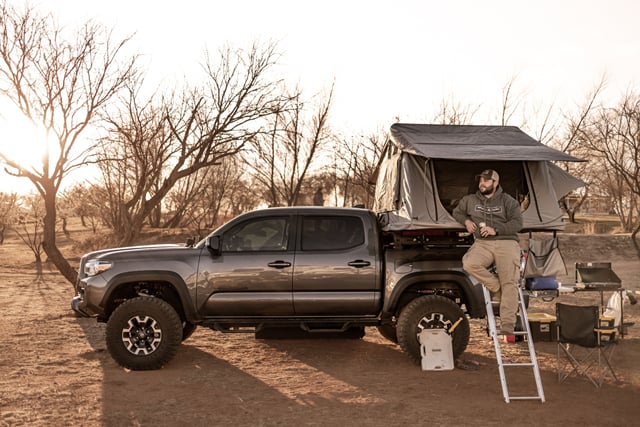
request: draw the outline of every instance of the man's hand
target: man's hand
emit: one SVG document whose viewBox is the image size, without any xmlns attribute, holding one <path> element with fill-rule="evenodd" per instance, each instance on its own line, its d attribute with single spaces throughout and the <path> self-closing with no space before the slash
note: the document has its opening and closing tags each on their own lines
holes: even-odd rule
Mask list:
<svg viewBox="0 0 640 427">
<path fill-rule="evenodd" d="M 465 220 L 465 226 L 466 228 L 469 233 L 474 233 L 477 229 L 477 227 L 475 223 L 469 219 Z"/>
<path fill-rule="evenodd" d="M 494 236 L 497 234 L 494 228 L 489 226 L 485 226 L 480 229 L 480 235 L 483 237 Z"/>
</svg>

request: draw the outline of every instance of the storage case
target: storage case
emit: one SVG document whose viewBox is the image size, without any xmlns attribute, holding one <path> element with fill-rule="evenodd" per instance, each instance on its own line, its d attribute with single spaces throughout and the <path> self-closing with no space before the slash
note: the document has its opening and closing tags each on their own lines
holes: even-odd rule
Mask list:
<svg viewBox="0 0 640 427">
<path fill-rule="evenodd" d="M 453 370 L 454 364 L 452 346 L 452 339 L 446 329 L 424 329 L 419 335 L 419 339 L 421 346 L 421 364 L 422 370 Z"/>
<path fill-rule="evenodd" d="M 533 341 L 546 341 L 548 342 L 557 341 L 556 316 L 544 313 L 529 313 L 528 318 Z"/>
</svg>

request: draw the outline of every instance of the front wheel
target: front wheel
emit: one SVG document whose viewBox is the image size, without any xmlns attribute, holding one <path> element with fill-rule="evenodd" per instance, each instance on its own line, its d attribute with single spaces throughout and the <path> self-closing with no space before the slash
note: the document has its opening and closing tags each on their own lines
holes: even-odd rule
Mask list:
<svg viewBox="0 0 640 427">
<path fill-rule="evenodd" d="M 174 308 L 166 301 L 153 297 L 137 297 L 124 302 L 116 308 L 108 320 L 106 330 L 106 340 L 108 351 L 116 362 L 126 368 L 133 370 L 148 370 L 159 369 L 173 358 L 183 337 L 183 327 L 181 319 Z"/>
<path fill-rule="evenodd" d="M 429 295 L 417 298 L 407 304 L 401 312 L 397 322 L 397 332 L 398 342 L 403 350 L 415 364 L 420 364 L 421 358 L 419 336 L 423 329 L 450 329 L 458 320 L 462 319 L 452 333 L 453 358 L 457 359 L 465 350 L 469 342 L 470 330 L 468 319 L 458 305 L 446 297 L 435 295 Z"/>
</svg>

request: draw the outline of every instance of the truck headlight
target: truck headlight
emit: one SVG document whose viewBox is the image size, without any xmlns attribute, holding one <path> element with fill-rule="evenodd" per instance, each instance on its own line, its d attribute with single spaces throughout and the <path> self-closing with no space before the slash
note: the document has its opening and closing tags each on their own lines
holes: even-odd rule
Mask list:
<svg viewBox="0 0 640 427">
<path fill-rule="evenodd" d="M 84 267 L 84 271 L 85 275 L 91 277 L 102 273 L 110 269 L 113 264 L 109 261 L 92 259 L 87 262 Z"/>
</svg>

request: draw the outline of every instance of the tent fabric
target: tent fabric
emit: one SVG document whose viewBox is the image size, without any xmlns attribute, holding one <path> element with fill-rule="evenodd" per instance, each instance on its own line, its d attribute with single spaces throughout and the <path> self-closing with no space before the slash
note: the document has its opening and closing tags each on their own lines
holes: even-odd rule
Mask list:
<svg viewBox="0 0 640 427">
<path fill-rule="evenodd" d="M 432 158 L 466 160 L 521 160 L 578 161 L 582 160 L 547 146 L 537 141 L 516 127 L 512 126 L 439 125 L 425 124 L 408 124 L 396 123 L 391 126 L 390 134 L 392 140 L 402 151 L 412 154 Z"/>
<path fill-rule="evenodd" d="M 435 228 L 458 229 L 462 226 L 455 220 L 438 199 L 438 191 L 434 184 L 434 178 L 433 165 L 427 159 L 403 153 L 400 160 L 401 171 L 398 190 L 398 196 L 395 200 L 398 207 L 396 212 L 391 212 L 387 220 L 389 230 L 417 229 L 422 228 Z M 379 180 L 376 188 L 384 188 L 386 183 Z"/>
<path fill-rule="evenodd" d="M 558 196 L 562 197 L 568 194 L 572 191 L 578 188 L 585 187 L 587 183 L 573 176 L 553 163 L 547 163 L 549 168 L 549 173 L 554 187 Z"/>
<path fill-rule="evenodd" d="M 544 158 L 559 160 L 578 159 L 541 145 L 516 127 L 424 125 L 393 124 L 389 143 L 385 149 L 379 171 L 373 210 L 384 216 L 385 230 L 405 230 L 430 228 L 464 230 L 463 225 L 458 223 L 451 214 L 461 197 L 477 189 L 476 173 L 489 168 L 497 170 L 501 177 L 500 186 L 522 204 L 523 230 L 564 230 L 563 213 L 557 201 L 569 192 L 586 184 Z M 458 158 L 444 152 L 448 145 L 445 141 L 457 141 L 451 148 L 454 153 L 463 152 L 459 147 L 472 146 L 478 152 L 493 151 L 494 157 Z M 529 144 L 530 152 L 539 153 L 532 159 L 524 158 L 521 154 L 514 159 L 516 151 L 505 147 L 522 146 Z M 508 134 L 513 136 L 515 144 L 509 144 Z M 430 157 L 427 153 L 441 153 Z M 500 140 L 500 144 L 496 144 L 496 138 Z"/>
<path fill-rule="evenodd" d="M 563 213 L 559 206 L 558 201 L 562 196 L 558 196 L 550 176 L 548 163 L 541 161 L 524 162 L 528 175 L 529 190 L 528 207 L 522 212 L 523 224 L 523 229 L 549 228 L 553 229 L 564 228 L 563 217 Z"/>
<path fill-rule="evenodd" d="M 399 183 L 398 174 L 401 169 L 400 159 L 401 155 L 401 151 L 392 149 L 394 147 L 389 147 L 387 151 L 388 157 L 379 165 L 378 170 L 377 182 L 379 183 L 376 187 L 375 196 L 377 200 L 376 205 L 390 207 L 395 205 L 395 198 L 398 192 L 397 185 Z"/>
</svg>

